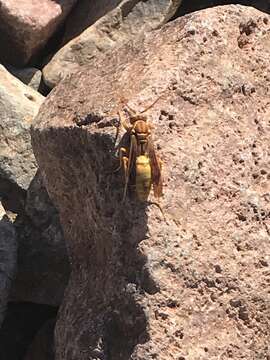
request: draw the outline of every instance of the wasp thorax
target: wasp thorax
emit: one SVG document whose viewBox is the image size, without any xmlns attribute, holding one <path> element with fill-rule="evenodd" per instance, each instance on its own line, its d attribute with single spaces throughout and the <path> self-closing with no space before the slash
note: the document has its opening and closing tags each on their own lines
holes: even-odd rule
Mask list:
<svg viewBox="0 0 270 360">
<path fill-rule="evenodd" d="M 146 122 L 142 120 L 139 120 L 135 123 L 134 128 L 135 132 L 138 133 L 148 133 L 149 131 L 149 126 Z"/>
</svg>

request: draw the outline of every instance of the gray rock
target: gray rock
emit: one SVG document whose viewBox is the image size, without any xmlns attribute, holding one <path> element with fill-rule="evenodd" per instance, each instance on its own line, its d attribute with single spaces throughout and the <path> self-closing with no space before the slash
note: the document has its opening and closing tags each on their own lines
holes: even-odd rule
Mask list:
<svg viewBox="0 0 270 360">
<path fill-rule="evenodd" d="M 174 14 L 182 0 L 153 0 L 149 1 L 137 0 L 123 0 L 117 7 L 105 15 L 77 37 L 61 48 L 43 69 L 43 77 L 46 85 L 52 88 L 63 78 L 77 70 L 83 65 L 87 64 L 93 59 L 99 56 L 107 51 L 117 47 L 140 34 L 149 32 L 167 22 Z"/>
<path fill-rule="evenodd" d="M 44 98 L 42 95 L 24 84 L 8 72 L 4 67 L 0 65 L 0 157 L 0 196 L 8 197 L 12 197 L 12 201 L 16 202 L 15 195 L 27 189 L 36 171 L 36 162 L 32 150 L 29 131 L 30 126 L 33 122 L 34 117 L 35 117 Z M 6 193 L 11 190 L 9 194 Z"/>
<path fill-rule="evenodd" d="M 53 205 L 44 186 L 40 172 L 38 171 L 31 183 L 27 193 L 25 208 L 25 214 L 18 216 L 15 224 L 17 228 L 19 246 L 18 253 L 18 271 L 16 279 L 12 286 L 11 297 L 11 301 L 24 301 L 59 306 L 62 300 L 64 291 L 69 277 L 69 263 L 66 250 L 65 242 L 57 211 Z"/>
<path fill-rule="evenodd" d="M 29 86 L 35 90 L 38 91 L 41 81 L 42 73 L 39 69 L 31 67 L 22 69 L 17 68 L 9 66 L 7 69 L 16 77 L 25 84 Z"/>
<path fill-rule="evenodd" d="M 17 245 L 16 234 L 14 226 L 9 220 L 0 201 L 0 328 L 4 318 L 7 304 L 12 280 L 14 279 L 17 267 Z"/>
<path fill-rule="evenodd" d="M 65 27 L 65 32 L 63 40 L 63 44 L 65 44 L 93 24 L 100 18 L 113 9 L 123 0 L 98 0 L 100 1 L 92 0 L 80 0 L 73 9 L 69 15 L 66 20 Z"/>
</svg>

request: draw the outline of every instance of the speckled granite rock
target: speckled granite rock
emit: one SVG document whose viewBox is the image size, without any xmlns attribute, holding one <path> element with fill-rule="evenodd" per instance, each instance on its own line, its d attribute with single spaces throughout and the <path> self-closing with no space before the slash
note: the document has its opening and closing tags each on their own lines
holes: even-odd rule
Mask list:
<svg viewBox="0 0 270 360">
<path fill-rule="evenodd" d="M 83 65 L 88 64 L 94 59 L 101 56 L 105 52 L 118 47 L 122 44 L 135 37 L 146 33 L 153 29 L 157 28 L 168 21 L 174 14 L 182 0 L 158 0 L 153 1 L 133 0 L 123 0 L 116 8 L 109 12 L 78 36 L 72 40 L 58 51 L 43 69 L 43 77 L 46 85 L 52 88 L 63 78 L 79 69 Z"/>
<path fill-rule="evenodd" d="M 66 20 L 65 28 L 65 32 L 63 40 L 63 43 L 67 43 L 67 42 L 80 34 L 80 33 L 93 24 L 100 18 L 113 9 L 123 0 L 98 0 L 100 1 L 92 0 L 80 0 L 73 9 L 69 15 Z"/>
<path fill-rule="evenodd" d="M 9 204 L 8 209 L 16 211 L 24 206 L 20 202 L 24 198 L 23 194 L 28 187 L 36 171 L 36 162 L 31 147 L 29 129 L 32 122 L 38 111 L 40 106 L 44 99 L 42 95 L 24 84 L 12 75 L 2 66 L 0 66 L 0 160 L 0 195 L 5 202 Z"/>
<path fill-rule="evenodd" d="M 269 98 L 270 16 L 248 7 L 231 5 L 208 9 L 177 20 L 148 36 L 144 42 L 137 40 L 111 53 L 59 84 L 43 105 L 32 133 L 32 143 L 38 163 L 46 175 L 46 185 L 59 210 L 72 266 L 72 272 L 56 326 L 56 359 L 164 360 L 239 359 L 265 359 L 269 358 L 269 246 L 270 224 L 269 149 Z M 163 161 L 164 185 L 164 196 L 161 203 L 166 216 L 166 222 L 155 206 L 142 206 L 130 197 L 122 206 L 123 180 L 121 174 L 111 173 L 115 163 L 114 156 L 115 118 L 124 95 L 130 106 L 142 110 L 160 95 L 159 100 L 147 113 L 154 126 L 153 138 Z"/>
<path fill-rule="evenodd" d="M 10 300 L 16 302 L 26 302 L 59 306 L 62 301 L 65 288 L 66 287 L 70 271 L 65 242 L 57 211 L 52 203 L 44 186 L 41 174 L 38 171 L 31 183 L 27 192 L 24 211 L 18 216 L 15 222 L 17 229 L 17 233 L 19 246 L 18 253 L 18 270 L 17 275 L 11 290 Z"/>
<path fill-rule="evenodd" d="M 63 21 L 77 0 L 19 0 L 0 0 L 0 58 L 1 62 L 9 63 L 16 66 L 24 66 L 38 50 L 44 46 L 49 38 Z"/>
<path fill-rule="evenodd" d="M 38 91 L 41 82 L 42 72 L 38 69 L 31 67 L 20 69 L 13 67 L 9 66 L 8 69 L 12 74 L 25 84 L 29 86 L 35 90 Z"/>
</svg>

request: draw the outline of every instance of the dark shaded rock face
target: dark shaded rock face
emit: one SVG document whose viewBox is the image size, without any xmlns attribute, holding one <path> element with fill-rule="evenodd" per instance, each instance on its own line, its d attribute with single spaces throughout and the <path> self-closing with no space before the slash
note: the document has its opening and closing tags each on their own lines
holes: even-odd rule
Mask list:
<svg viewBox="0 0 270 360">
<path fill-rule="evenodd" d="M 48 350 L 52 348 L 52 340 L 51 342 L 54 321 L 57 312 L 56 308 L 50 306 L 31 303 L 9 303 L 6 317 L 0 330 L 0 356 L 1 360 L 31 360 L 30 356 L 35 349 L 35 345 L 40 340 L 39 345 L 44 344 L 46 338 L 48 342 L 47 352 L 43 352 L 35 359 L 42 360 L 52 360 L 52 358 L 44 358 L 45 355 L 53 352 Z M 25 357 L 27 353 L 30 358 Z M 39 349 L 44 351 L 44 347 Z"/>
<path fill-rule="evenodd" d="M 25 360 L 54 360 L 54 330 L 56 319 L 52 318 L 45 323 L 38 332 L 35 337 L 24 359 Z"/>
<path fill-rule="evenodd" d="M 59 210 L 72 266 L 72 271 L 56 327 L 56 359 L 76 360 L 101 359 L 105 360 L 186 359 L 263 359 L 269 357 L 269 235 L 270 231 L 269 168 L 269 95 L 270 17 L 252 8 L 237 6 L 225 6 L 204 10 L 177 20 L 148 36 L 144 42 L 139 40 L 101 58 L 89 69 L 85 69 L 60 84 L 42 106 L 32 133 L 32 143 L 39 166 L 45 174 L 46 187 Z M 163 161 L 164 185 L 164 196 L 161 203 L 166 217 L 166 222 L 157 207 L 139 204 L 130 194 L 125 204 L 121 204 L 123 185 L 121 174 L 111 171 L 118 165 L 114 158 L 114 145 L 116 114 L 124 96 L 133 108 L 141 111 L 159 97 L 158 101 L 147 113 L 154 126 L 153 138 Z"/>
<path fill-rule="evenodd" d="M 43 184 L 42 177 L 39 170 L 32 181 L 28 190 L 23 214 L 18 216 L 15 222 L 17 233 L 19 246 L 18 253 L 18 271 L 16 279 L 13 284 L 11 297 L 12 301 L 25 301 L 56 306 L 60 306 L 69 275 L 69 265 L 66 250 L 65 242 L 57 211 L 51 201 Z"/>
<path fill-rule="evenodd" d="M 13 225 L 9 220 L 0 201 L 0 328 L 4 319 L 12 280 L 14 279 L 17 268 L 17 241 L 15 229 Z"/>
</svg>

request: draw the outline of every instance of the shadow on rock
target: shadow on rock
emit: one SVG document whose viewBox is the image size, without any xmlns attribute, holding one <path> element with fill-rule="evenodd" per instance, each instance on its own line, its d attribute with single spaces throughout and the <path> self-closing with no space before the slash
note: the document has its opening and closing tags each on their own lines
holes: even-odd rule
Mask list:
<svg viewBox="0 0 270 360">
<path fill-rule="evenodd" d="M 32 143 L 40 166 L 46 175 L 46 185 L 50 196 L 58 207 L 72 266 L 72 272 L 61 309 L 56 329 L 56 358 L 75 359 L 79 351 L 82 359 L 112 359 L 124 360 L 129 359 L 136 345 L 147 341 L 147 310 L 143 303 L 144 292 L 155 293 L 157 289 L 147 269 L 146 259 L 139 249 L 140 242 L 147 238 L 147 216 L 145 206 L 128 197 L 125 203 L 122 203 L 123 191 L 122 173 L 112 171 L 119 165 L 115 158 L 114 139 L 114 128 L 95 116 L 95 126 L 89 132 L 89 127 L 50 128 L 44 131 L 32 130 Z M 46 144 L 47 153 L 37 151 L 41 143 Z M 88 116 L 87 125 L 91 125 L 91 116 Z"/>
<path fill-rule="evenodd" d="M 1 360 L 15 360 L 30 359 L 30 357 L 25 358 L 26 353 L 33 339 L 46 321 L 55 318 L 57 311 L 56 307 L 23 302 L 19 303 L 13 303 L 11 302 L 8 304 L 7 315 L 0 330 L 0 356 Z M 45 357 L 45 353 L 41 354 L 44 347 L 40 349 L 39 355 L 39 359 Z M 50 344 L 52 347 L 52 339 L 50 338 L 47 343 L 47 352 Z M 53 329 L 51 327 L 51 334 L 53 333 Z"/>
</svg>

